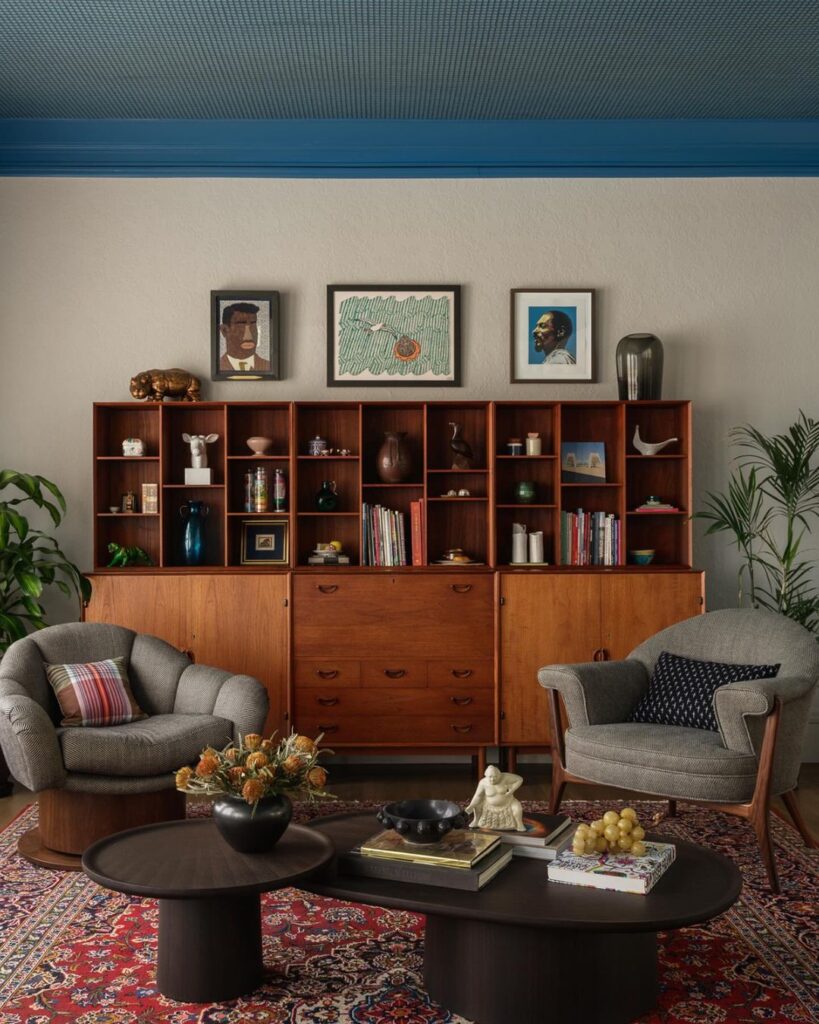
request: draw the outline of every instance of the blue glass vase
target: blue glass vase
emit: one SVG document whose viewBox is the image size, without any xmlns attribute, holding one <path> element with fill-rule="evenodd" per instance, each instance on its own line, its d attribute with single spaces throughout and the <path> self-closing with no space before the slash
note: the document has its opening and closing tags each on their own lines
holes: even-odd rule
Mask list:
<svg viewBox="0 0 819 1024">
<path fill-rule="evenodd" d="M 186 565 L 195 566 L 203 564 L 204 552 L 203 522 L 210 509 L 200 500 L 190 500 L 180 508 L 180 514 L 186 521 L 183 540 L 183 557 Z"/>
</svg>

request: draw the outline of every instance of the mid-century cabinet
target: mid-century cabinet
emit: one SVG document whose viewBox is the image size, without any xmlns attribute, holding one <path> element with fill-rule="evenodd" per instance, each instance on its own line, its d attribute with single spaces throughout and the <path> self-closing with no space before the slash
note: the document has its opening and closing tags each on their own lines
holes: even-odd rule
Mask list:
<svg viewBox="0 0 819 1024">
<path fill-rule="evenodd" d="M 94 406 L 94 592 L 85 618 L 116 623 L 163 637 L 203 662 L 260 677 L 271 695 L 268 729 L 324 732 L 335 750 L 469 750 L 482 756 L 488 745 L 540 749 L 550 744 L 545 695 L 535 680 L 542 664 L 622 657 L 657 630 L 703 610 L 703 575 L 691 566 L 691 411 L 689 402 L 403 402 L 305 402 L 101 403 Z M 362 565 L 362 503 L 379 504 L 406 513 L 409 562 L 413 556 L 409 526 L 410 502 L 423 499 L 426 520 L 419 565 L 378 569 Z M 620 564 L 610 567 L 561 565 L 561 511 L 614 513 L 622 531 Z M 289 523 L 289 560 L 279 568 L 241 564 L 242 523 L 273 514 Z M 286 512 L 244 512 L 244 472 L 259 465 L 284 470 L 289 488 Z M 592 483 L 563 483 L 560 457 L 562 441 L 604 443 L 606 480 Z M 406 432 L 414 469 L 406 483 L 381 482 L 375 460 L 386 430 Z M 183 565 L 181 504 L 197 498 L 208 506 L 204 566 Z M 189 487 L 183 480 L 189 454 L 182 433 L 219 434 L 207 450 L 213 483 Z M 510 564 L 512 523 L 543 532 L 545 566 L 521 568 Z M 158 512 L 111 513 L 125 491 L 139 492 L 143 482 L 159 484 Z M 107 569 L 109 542 L 142 547 L 155 565 L 143 568 Z M 340 540 L 351 564 L 330 567 L 305 564 L 318 541 Z M 449 441 L 455 421 L 475 453 L 472 469 L 453 469 Z M 335 512 L 316 512 L 315 493 L 327 478 L 335 481 L 340 500 Z M 506 440 L 533 432 L 541 436 L 540 455 L 510 455 Z M 641 455 L 631 444 L 637 426 L 644 440 L 679 439 L 656 456 Z M 435 561 L 450 547 L 463 547 L 479 565 L 438 566 Z M 307 441 L 318 435 L 350 454 L 310 455 Z M 245 440 L 256 435 L 274 439 L 267 456 L 251 455 Z M 147 444 L 144 456 L 122 456 L 122 439 L 137 436 Z M 629 565 L 628 551 L 649 548 L 656 552 L 650 566 Z M 676 511 L 636 511 L 650 495 L 676 507 Z M 516 502 L 516 484 L 534 481 L 534 501 Z M 466 488 L 468 496 L 446 496 Z"/>
</svg>

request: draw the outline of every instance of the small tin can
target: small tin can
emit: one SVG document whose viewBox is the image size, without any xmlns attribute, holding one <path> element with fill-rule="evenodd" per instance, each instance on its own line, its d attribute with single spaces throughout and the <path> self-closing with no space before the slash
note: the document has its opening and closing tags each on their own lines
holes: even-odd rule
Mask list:
<svg viewBox="0 0 819 1024">
<path fill-rule="evenodd" d="M 523 444 L 521 438 L 510 437 L 507 442 L 507 450 L 509 455 L 516 456 L 522 455 L 523 449 Z"/>
<path fill-rule="evenodd" d="M 308 454 L 312 456 L 316 456 L 324 454 L 329 448 L 327 440 L 319 436 L 316 436 L 308 441 Z"/>
</svg>

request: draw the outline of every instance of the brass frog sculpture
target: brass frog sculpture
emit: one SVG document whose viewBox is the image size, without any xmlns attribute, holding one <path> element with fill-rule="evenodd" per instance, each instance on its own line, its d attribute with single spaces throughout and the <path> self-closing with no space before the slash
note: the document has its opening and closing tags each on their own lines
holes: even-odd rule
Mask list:
<svg viewBox="0 0 819 1024">
<path fill-rule="evenodd" d="M 139 373 L 130 380 L 130 394 L 136 399 L 149 401 L 162 402 L 166 397 L 183 401 L 196 402 L 200 400 L 201 380 L 189 372 L 178 368 L 163 369 L 152 369 Z"/>
</svg>

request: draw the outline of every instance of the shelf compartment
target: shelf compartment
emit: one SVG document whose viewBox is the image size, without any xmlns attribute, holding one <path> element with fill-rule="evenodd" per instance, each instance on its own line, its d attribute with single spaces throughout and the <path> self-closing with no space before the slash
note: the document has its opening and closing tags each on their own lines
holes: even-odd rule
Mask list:
<svg viewBox="0 0 819 1024">
<path fill-rule="evenodd" d="M 123 494 L 132 490 L 136 496 L 138 512 L 142 512 L 142 483 L 159 484 L 159 465 L 157 459 L 123 459 L 97 461 L 95 465 L 95 512 L 100 513 L 108 513 L 111 506 L 121 507 Z"/>
<path fill-rule="evenodd" d="M 553 403 L 512 403 L 498 402 L 495 406 L 495 434 L 496 458 L 522 458 L 527 456 L 508 456 L 507 442 L 510 437 L 519 438 L 525 448 L 526 437 L 528 432 L 539 432 L 541 439 L 542 455 L 528 458 L 556 457 L 557 418 L 559 407 Z"/>
<path fill-rule="evenodd" d="M 435 403 L 426 405 L 426 434 L 428 471 L 452 471 L 453 458 L 454 454 L 449 445 L 453 429 L 448 425 L 453 422 L 462 425 L 461 437 L 471 447 L 474 458 L 474 469 L 485 469 L 490 463 L 490 453 L 488 445 L 489 431 L 488 417 L 489 409 L 487 403 Z"/>
<path fill-rule="evenodd" d="M 259 458 L 252 454 L 246 443 L 248 437 L 267 437 L 272 439 L 272 452 L 287 452 L 289 448 L 290 426 L 290 406 L 286 403 L 278 405 L 271 403 L 242 403 L 227 405 L 227 434 L 228 440 L 227 451 L 229 457 L 238 457 Z"/>
<path fill-rule="evenodd" d="M 135 404 L 116 406 L 97 404 L 94 408 L 95 436 L 95 454 L 101 458 L 122 458 L 122 441 L 127 438 L 141 438 L 146 444 L 146 456 L 156 459 L 159 455 L 160 421 L 160 404 Z"/>
<path fill-rule="evenodd" d="M 359 467 L 357 461 L 350 462 L 346 461 L 336 462 L 331 466 L 323 465 L 324 459 L 320 458 L 299 463 L 297 474 L 297 498 L 296 509 L 300 512 L 316 512 L 315 498 L 323 482 L 327 480 L 335 480 L 339 498 L 337 512 L 355 513 L 360 511 Z"/>
<path fill-rule="evenodd" d="M 185 495 L 179 494 L 179 502 L 170 495 L 166 495 L 162 511 L 163 543 L 163 565 L 190 568 L 185 564 L 183 554 L 183 544 L 186 521 L 180 513 L 180 509 L 185 503 L 182 498 L 201 500 L 208 510 L 203 522 L 204 554 L 203 564 L 197 568 L 225 566 L 224 546 L 226 517 L 225 512 L 225 491 L 223 487 L 201 486 L 183 488 Z"/>
<path fill-rule="evenodd" d="M 229 567 L 250 571 L 287 571 L 292 563 L 292 521 L 287 513 L 268 512 L 264 513 L 228 513 L 227 528 L 227 563 Z M 265 519 L 282 519 L 287 521 L 287 529 L 288 535 L 287 542 L 288 558 L 286 563 L 263 563 L 255 562 L 248 564 L 241 564 L 241 549 L 244 520 L 256 521 Z"/>
<path fill-rule="evenodd" d="M 655 496 L 661 501 L 674 505 L 681 509 L 686 508 L 689 494 L 688 465 L 685 459 L 659 459 L 655 457 L 646 457 L 627 461 L 626 468 L 627 487 L 626 492 L 626 505 L 629 510 L 634 510 L 651 496 Z"/>
<path fill-rule="evenodd" d="M 563 452 L 567 445 L 578 443 L 603 443 L 605 447 L 605 483 L 622 483 L 622 467 L 624 459 L 624 441 L 623 437 L 624 407 L 619 402 L 595 404 L 582 402 L 575 404 L 561 404 L 561 449 L 559 453 L 562 467 Z"/>
<path fill-rule="evenodd" d="M 377 469 L 378 454 L 385 439 L 385 432 L 398 432 L 406 435 L 404 440 L 409 452 L 411 471 L 407 481 L 418 484 L 423 480 L 424 454 L 424 406 L 420 403 L 413 404 L 396 403 L 383 405 L 375 404 L 365 404 L 362 409 L 362 478 L 365 485 L 376 485 L 381 483 Z"/>
<path fill-rule="evenodd" d="M 690 535 L 688 519 L 686 515 L 644 516 L 640 514 L 627 517 L 623 549 L 626 562 L 631 564 L 630 551 L 636 549 L 654 549 L 656 553 L 652 562 L 647 566 L 633 566 L 641 569 L 664 566 L 691 567 L 691 557 L 689 541 Z"/>
<path fill-rule="evenodd" d="M 224 405 L 186 403 L 171 406 L 166 404 L 162 409 L 163 420 L 162 439 L 163 471 L 165 486 L 174 485 L 184 486 L 184 471 L 190 464 L 190 445 L 183 440 L 182 433 L 207 435 L 215 432 L 219 438 L 213 443 L 207 445 L 207 465 L 212 471 L 212 483 L 218 485 L 224 484 L 224 473 L 226 442 L 225 432 L 226 414 Z"/>
<path fill-rule="evenodd" d="M 497 507 L 496 527 L 497 533 L 497 559 L 499 565 L 511 565 L 512 545 L 512 523 L 521 523 L 527 526 L 527 534 L 537 530 L 543 531 L 544 553 L 544 561 L 552 565 L 556 562 L 558 532 L 557 527 L 558 520 L 557 511 L 554 507 L 512 506 Z"/>
<path fill-rule="evenodd" d="M 525 481 L 531 481 L 535 486 L 536 504 L 552 504 L 556 503 L 555 481 L 556 461 L 551 459 L 540 459 L 519 461 L 517 456 L 496 464 L 495 483 L 496 502 L 503 504 L 514 504 L 517 485 Z"/>
<path fill-rule="evenodd" d="M 445 497 L 448 490 L 470 490 L 470 497 L 488 497 L 488 476 L 486 472 L 464 471 L 450 471 L 435 472 L 428 477 L 426 493 L 428 498 L 438 498 Z"/>
<path fill-rule="evenodd" d="M 473 560 L 488 563 L 488 503 L 460 503 L 454 502 L 432 502 L 427 504 L 427 556 L 431 563 L 443 557 L 447 549 L 461 547 Z"/>
<path fill-rule="evenodd" d="M 258 464 L 267 470 L 268 508 L 272 507 L 275 469 L 282 468 L 285 473 L 286 495 L 285 503 L 287 512 L 291 505 L 291 483 L 289 470 L 289 463 L 277 460 L 247 460 L 243 458 L 234 460 L 229 459 L 227 465 L 228 493 L 228 502 L 227 506 L 229 513 L 241 513 L 244 508 L 244 477 L 246 472 L 254 470 Z M 279 465 L 271 465 L 270 461 L 279 461 Z M 282 513 L 264 513 L 268 514 L 284 514 Z"/>
<path fill-rule="evenodd" d="M 107 547 L 110 542 L 115 542 L 124 546 L 137 546 L 143 549 L 156 566 L 160 566 L 160 516 L 156 514 L 143 515 L 139 514 L 98 514 L 96 525 L 96 538 L 94 558 L 96 568 L 106 568 L 111 557 Z M 121 571 L 128 572 L 130 567 L 124 567 Z"/>
<path fill-rule="evenodd" d="M 658 443 L 671 437 L 678 437 L 678 441 L 662 451 L 659 455 L 685 457 L 690 453 L 690 407 L 687 402 L 658 402 L 625 403 L 625 448 L 626 454 L 648 459 L 658 458 L 660 456 L 642 456 L 633 446 L 635 427 L 639 427 L 641 440 L 650 443 Z"/>
<path fill-rule="evenodd" d="M 307 559 L 319 543 L 328 543 L 333 540 L 341 541 L 343 553 L 351 558 L 349 565 L 329 566 L 318 566 L 324 571 L 344 570 L 358 565 L 360 560 L 360 517 L 352 514 L 341 515 L 299 514 L 298 518 L 295 565 L 299 567 L 307 567 Z"/>
<path fill-rule="evenodd" d="M 300 457 L 309 455 L 308 442 L 317 435 L 324 438 L 332 449 L 349 449 L 354 457 L 359 455 L 359 407 L 357 403 L 310 404 L 296 403 L 296 426 L 297 452 Z M 327 458 L 325 455 L 317 458 Z"/>
</svg>

